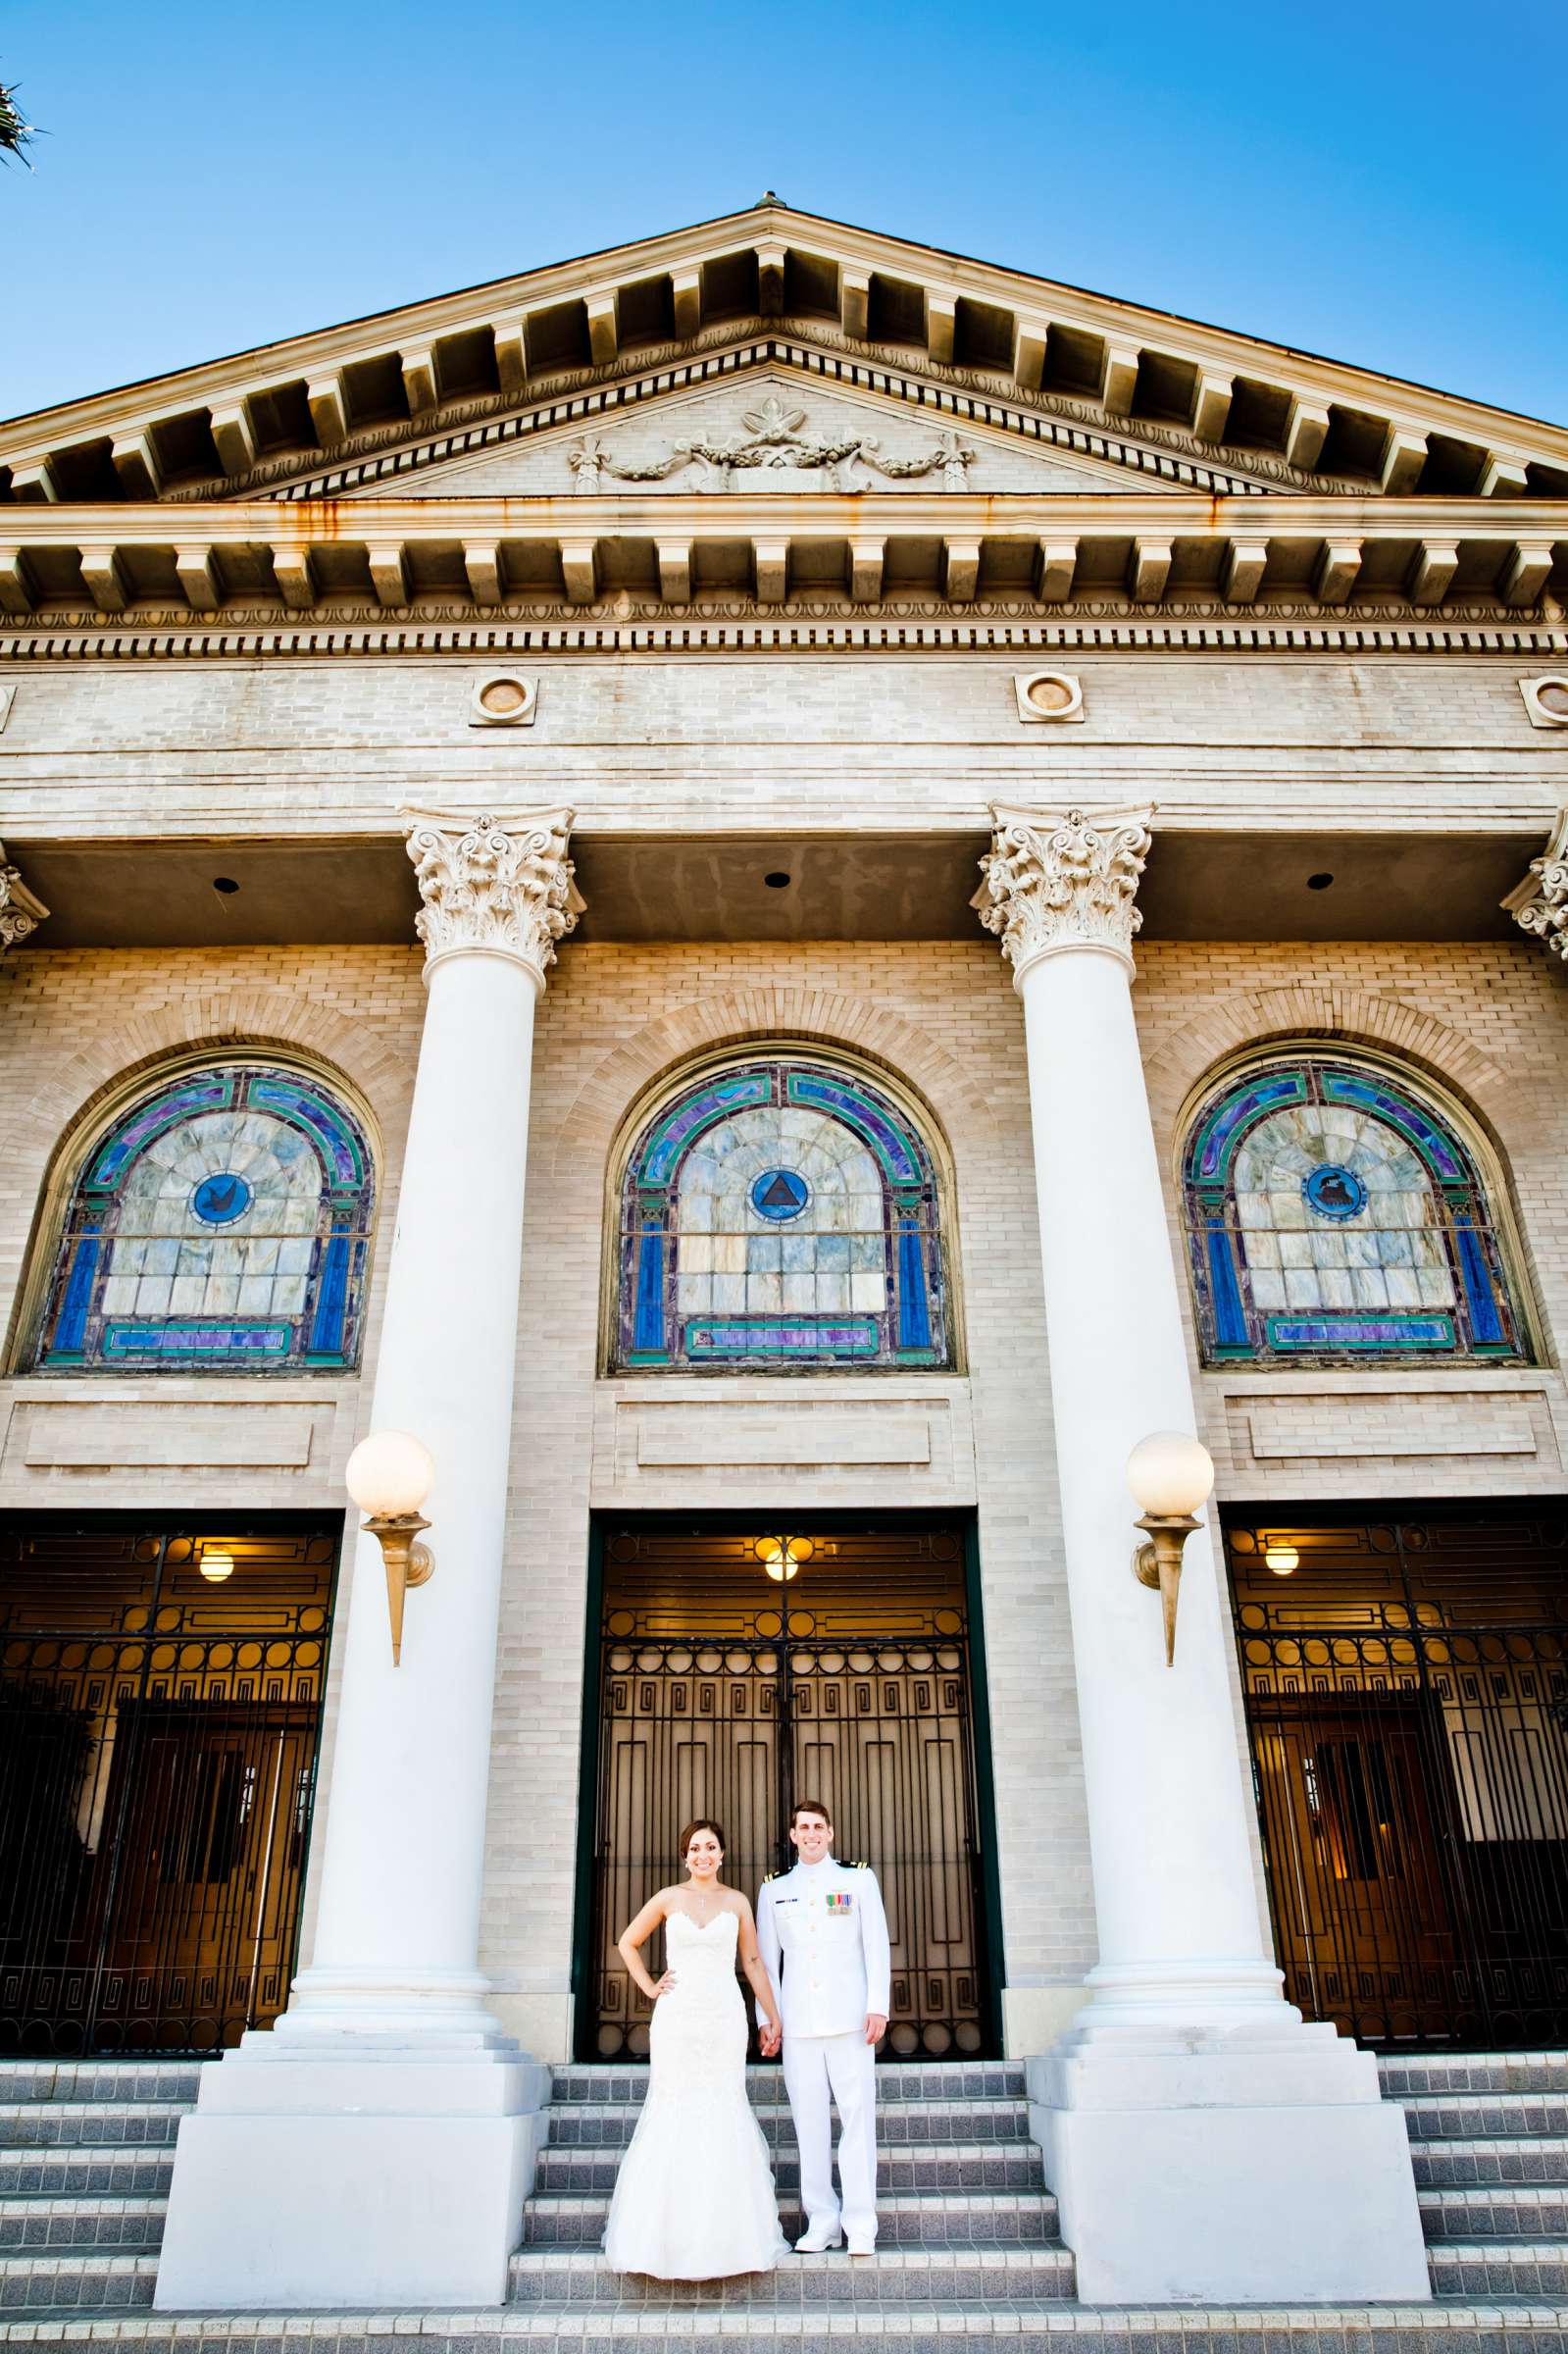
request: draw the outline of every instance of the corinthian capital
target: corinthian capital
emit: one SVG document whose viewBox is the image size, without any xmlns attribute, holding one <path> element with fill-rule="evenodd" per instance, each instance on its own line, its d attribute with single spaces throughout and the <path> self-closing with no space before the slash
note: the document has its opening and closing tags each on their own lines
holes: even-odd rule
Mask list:
<svg viewBox="0 0 1568 2354">
<path fill-rule="evenodd" d="M 6 862 L 4 845 L 0 843 L 0 953 L 25 940 L 51 912 L 25 884 L 17 866 Z"/>
<path fill-rule="evenodd" d="M 1003 954 L 1015 967 L 1015 982 L 1040 955 L 1089 948 L 1113 952 L 1132 968 L 1131 943 L 1142 921 L 1135 897 L 1149 848 L 1152 807 L 1030 812 L 993 804 L 993 848 L 980 861 L 983 883 L 972 900 L 985 927 L 1000 937 Z"/>
<path fill-rule="evenodd" d="M 574 929 L 585 904 L 574 884 L 574 865 L 566 856 L 575 811 L 559 808 L 539 811 L 484 813 L 470 817 L 452 812 L 405 810 L 412 823 L 406 844 L 424 904 L 415 927 L 427 949 L 427 971 L 440 959 L 463 952 L 485 952 L 514 958 L 527 966 L 541 989 L 558 941 Z"/>
<path fill-rule="evenodd" d="M 1568 962 L 1568 809 L 1560 810 L 1546 850 L 1530 863 L 1525 879 L 1499 902 L 1523 929 L 1543 940 L 1549 950 Z"/>
</svg>

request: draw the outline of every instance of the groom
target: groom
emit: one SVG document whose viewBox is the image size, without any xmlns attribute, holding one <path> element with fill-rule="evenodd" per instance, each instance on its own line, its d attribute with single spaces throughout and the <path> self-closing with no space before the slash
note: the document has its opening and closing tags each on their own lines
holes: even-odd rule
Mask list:
<svg viewBox="0 0 1568 2354">
<path fill-rule="evenodd" d="M 834 1827 L 825 1805 L 802 1799 L 792 1809 L 788 1836 L 799 1860 L 790 1871 L 765 1880 L 756 1909 L 761 1958 L 779 1989 L 783 2025 L 783 2069 L 799 2153 L 806 2230 L 795 2246 L 800 2252 L 819 2253 L 838 2244 L 841 2225 L 852 2255 L 871 2256 L 876 2238 L 875 2050 L 887 2025 L 890 1970 L 888 1933 L 877 1879 L 866 1865 L 840 1866 L 831 1855 Z M 833 2187 L 830 2099 L 837 2105 L 840 2126 L 837 2156 L 842 2207 Z M 770 2058 L 778 2040 L 764 2032 L 762 2050 Z"/>
</svg>

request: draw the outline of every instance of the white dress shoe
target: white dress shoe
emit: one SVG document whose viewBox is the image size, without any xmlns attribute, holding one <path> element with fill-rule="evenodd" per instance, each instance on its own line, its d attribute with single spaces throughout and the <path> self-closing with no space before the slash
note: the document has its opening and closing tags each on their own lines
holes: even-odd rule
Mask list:
<svg viewBox="0 0 1568 2354">
<path fill-rule="evenodd" d="M 875 2243 L 873 2239 L 850 2237 L 848 2244 L 848 2252 L 851 2257 L 872 2257 L 875 2252 Z"/>
<path fill-rule="evenodd" d="M 835 2248 L 840 2244 L 841 2232 L 837 2226 L 808 2229 L 806 2233 L 793 2244 L 797 2253 L 823 2253 Z"/>
</svg>

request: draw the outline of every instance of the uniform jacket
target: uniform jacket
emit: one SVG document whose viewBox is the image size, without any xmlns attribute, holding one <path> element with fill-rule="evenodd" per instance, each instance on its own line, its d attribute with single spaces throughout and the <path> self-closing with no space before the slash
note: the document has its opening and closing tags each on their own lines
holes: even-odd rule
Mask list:
<svg viewBox="0 0 1568 2354">
<path fill-rule="evenodd" d="M 864 1865 L 843 1866 L 830 1857 L 813 1866 L 802 1865 L 764 1883 L 756 1912 L 760 1955 L 778 1988 L 785 2034 L 814 2037 L 860 2031 L 869 2013 L 886 2014 L 889 2007 L 890 1944 L 876 1875 Z"/>
</svg>

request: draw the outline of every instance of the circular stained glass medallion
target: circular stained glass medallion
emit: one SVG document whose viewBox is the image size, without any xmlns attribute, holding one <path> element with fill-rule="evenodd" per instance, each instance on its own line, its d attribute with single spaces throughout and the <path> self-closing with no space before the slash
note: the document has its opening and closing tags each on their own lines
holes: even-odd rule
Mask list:
<svg viewBox="0 0 1568 2354">
<path fill-rule="evenodd" d="M 208 1225 L 221 1226 L 234 1222 L 252 1204 L 253 1190 L 245 1178 L 231 1171 L 208 1174 L 197 1183 L 190 1200 L 190 1207 L 195 1216 Z"/>
<path fill-rule="evenodd" d="M 797 1171 L 784 1168 L 772 1168 L 762 1172 L 752 1184 L 750 1198 L 753 1208 L 763 1217 L 773 1222 L 784 1222 L 797 1218 L 804 1210 L 811 1196 L 807 1181 Z"/>
<path fill-rule="evenodd" d="M 1340 1221 L 1355 1217 L 1365 1208 L 1368 1198 L 1366 1186 L 1354 1172 L 1340 1164 L 1325 1164 L 1313 1169 L 1303 1182 L 1302 1191 L 1307 1206 L 1320 1217 Z"/>
</svg>

